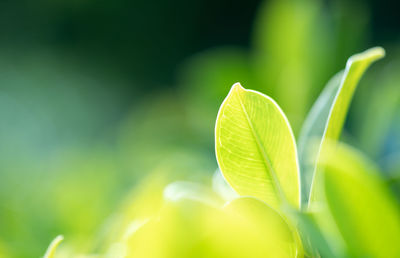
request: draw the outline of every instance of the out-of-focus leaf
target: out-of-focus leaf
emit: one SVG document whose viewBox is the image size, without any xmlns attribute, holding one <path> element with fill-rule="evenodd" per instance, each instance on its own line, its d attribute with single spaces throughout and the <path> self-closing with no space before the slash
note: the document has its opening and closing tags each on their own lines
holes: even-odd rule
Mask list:
<svg viewBox="0 0 400 258">
<path fill-rule="evenodd" d="M 165 188 L 164 193 L 164 198 L 167 200 L 176 202 L 185 199 L 199 201 L 212 206 L 219 207 L 222 205 L 222 201 L 217 194 L 210 189 L 203 185 L 197 183 L 191 182 L 181 181 L 177 181 L 170 184 Z"/>
<path fill-rule="evenodd" d="M 127 257 L 141 257 L 164 258 L 187 257 L 232 258 L 253 257 L 257 258 L 274 257 L 294 257 L 293 252 L 293 240 L 289 237 L 286 242 L 281 238 L 274 238 L 258 223 L 227 209 L 217 209 L 192 200 L 183 200 L 179 202 L 170 202 L 166 204 L 160 212 L 158 217 L 148 222 L 135 233 L 127 242 Z M 284 246 L 277 246 L 278 241 Z"/>
<path fill-rule="evenodd" d="M 226 201 L 230 201 L 238 197 L 240 197 L 239 196 L 235 191 L 227 182 L 218 168 L 214 173 L 212 179 L 212 187 L 215 192 L 219 194 L 219 196 Z"/>
<path fill-rule="evenodd" d="M 295 132 L 299 129 L 313 98 L 316 94 L 334 67 L 334 62 L 330 61 L 335 58 L 333 41 L 334 35 L 329 25 L 329 16 L 324 13 L 321 1 L 274 0 L 265 2 L 260 7 L 255 23 L 254 43 L 255 47 L 253 51 L 257 77 L 263 86 L 255 89 L 261 89 L 278 102 L 288 117 Z"/>
<path fill-rule="evenodd" d="M 64 239 L 63 236 L 59 235 L 51 242 L 44 256 L 44 258 L 53 258 L 55 254 L 55 252 L 57 248 L 63 239 Z"/>
<path fill-rule="evenodd" d="M 289 124 L 284 114 L 277 104 L 270 98 L 260 93 L 244 89 L 238 82 L 232 88 L 222 105 L 219 111 L 216 124 L 216 156 L 221 170 L 229 184 L 241 195 L 253 196 L 265 201 L 274 208 L 278 208 L 283 202 L 287 202 L 295 207 L 299 207 L 299 179 L 296 148 L 293 134 Z"/>
<path fill-rule="evenodd" d="M 103 252 L 109 249 L 109 246 L 118 246 L 129 233 L 131 231 L 135 224 L 142 223 L 153 217 L 154 215 L 158 213 L 163 204 L 163 191 L 165 187 L 169 182 L 167 173 L 163 171 L 155 171 L 140 181 L 136 187 L 130 191 L 118 207 L 117 212 L 108 219 L 99 232 L 98 237 L 95 242 L 95 246 L 94 250 L 98 252 Z M 116 248 L 111 248 L 115 250 Z"/>
<path fill-rule="evenodd" d="M 324 191 L 329 210 L 347 247 L 348 255 L 356 257 L 398 257 L 400 254 L 400 247 L 398 244 L 400 237 L 400 211 L 392 194 L 387 188 L 372 164 L 359 153 L 343 144 L 335 146 L 327 145 L 324 152 L 321 155 L 321 161 L 324 167 Z"/>
<path fill-rule="evenodd" d="M 240 216 L 254 224 L 254 226 L 262 230 L 265 235 L 264 237 L 268 240 L 266 244 L 275 246 L 275 248 L 282 248 L 281 252 L 286 254 L 289 257 L 303 257 L 303 248 L 297 233 L 278 212 L 263 202 L 253 197 L 240 197 L 232 201 L 225 205 L 224 209 Z"/>
<path fill-rule="evenodd" d="M 353 55 L 348 61 L 339 85 L 337 75 L 328 85 L 327 90 L 323 92 L 311 110 L 304 124 L 300 139 L 301 161 L 303 171 L 301 171 L 302 184 L 310 184 L 309 178 L 313 178 L 310 186 L 308 185 L 301 188 L 305 190 L 302 194 L 309 196 L 311 200 L 317 199 L 319 181 L 318 176 L 314 175 L 319 171 L 315 167 L 306 164 L 312 162 L 316 165 L 320 153 L 324 147 L 325 140 L 335 141 L 339 138 L 351 100 L 355 91 L 357 85 L 363 74 L 372 63 L 384 56 L 384 51 L 381 47 L 376 47 L 359 54 Z M 318 148 L 315 155 L 309 153 L 314 153 L 309 149 L 315 146 L 313 142 L 318 144 Z M 306 192 L 310 188 L 310 193 Z M 306 159 L 313 159 L 310 161 Z"/>
<path fill-rule="evenodd" d="M 313 219 L 309 214 L 305 213 L 295 210 L 290 210 L 290 214 L 296 219 L 298 228 L 301 233 L 302 241 L 306 253 L 311 257 L 318 257 L 319 254 L 323 257 L 335 257 L 337 256 L 327 240 Z"/>
</svg>

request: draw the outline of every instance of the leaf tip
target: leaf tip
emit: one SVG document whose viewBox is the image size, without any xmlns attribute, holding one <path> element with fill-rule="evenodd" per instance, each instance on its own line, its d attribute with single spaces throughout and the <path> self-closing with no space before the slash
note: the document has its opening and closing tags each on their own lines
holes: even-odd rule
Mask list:
<svg viewBox="0 0 400 258">
<path fill-rule="evenodd" d="M 50 245 L 47 250 L 44 256 L 44 258 L 53 258 L 55 253 L 55 251 L 56 249 L 63 240 L 65 238 L 62 235 L 58 235 L 50 244 Z"/>
<path fill-rule="evenodd" d="M 245 91 L 245 90 L 242 85 L 238 82 L 234 84 L 231 89 L 231 92 L 235 92 L 235 91 L 237 92 L 241 92 Z"/>
<path fill-rule="evenodd" d="M 367 50 L 361 53 L 354 55 L 351 57 L 350 57 L 349 61 L 354 62 L 362 60 L 368 60 L 368 59 L 372 62 L 373 62 L 382 58 L 385 56 L 385 52 L 384 48 L 377 46 L 379 47 L 374 47 Z"/>
</svg>

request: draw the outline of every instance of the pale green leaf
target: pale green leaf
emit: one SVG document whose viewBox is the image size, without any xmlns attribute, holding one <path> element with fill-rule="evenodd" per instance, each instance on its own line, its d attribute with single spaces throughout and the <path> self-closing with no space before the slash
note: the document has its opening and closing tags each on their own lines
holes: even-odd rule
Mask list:
<svg viewBox="0 0 400 258">
<path fill-rule="evenodd" d="M 325 130 L 331 108 L 335 99 L 336 94 L 340 86 L 341 81 L 343 77 L 343 72 L 339 72 L 329 81 L 310 111 L 303 125 L 298 142 L 298 151 L 300 170 L 302 204 L 306 204 L 309 198 L 313 176 L 315 169 L 315 165 L 316 155 L 315 151 L 312 147 L 316 145 L 315 141 L 321 140 Z"/>
<path fill-rule="evenodd" d="M 347 247 L 349 256 L 360 257 L 400 257 L 400 251 L 400 211 L 392 194 L 386 186 L 373 165 L 355 150 L 341 144 L 337 146 L 328 146 L 325 152 L 321 154 L 321 161 L 324 167 L 323 173 L 324 183 L 324 191 L 329 210 Z"/>
<path fill-rule="evenodd" d="M 63 239 L 64 239 L 62 235 L 59 235 L 51 242 L 44 256 L 44 258 L 54 258 L 55 252 L 57 248 Z"/>
<path fill-rule="evenodd" d="M 315 199 L 317 194 L 315 189 L 317 184 L 318 178 L 314 177 L 317 171 L 316 166 L 319 155 L 326 140 L 334 141 L 338 139 L 342 130 L 343 126 L 348 110 L 351 101 L 358 83 L 366 69 L 375 61 L 384 56 L 384 51 L 381 47 L 376 47 L 350 57 L 347 63 L 343 76 L 337 75 L 332 79 L 311 110 L 304 124 L 299 142 L 300 158 L 301 165 L 302 193 L 306 196 L 310 196 L 311 199 Z M 319 146 L 315 153 L 310 150 L 316 141 Z M 305 196 L 302 200 L 306 200 Z"/>
<path fill-rule="evenodd" d="M 366 70 L 371 64 L 377 60 L 381 59 L 385 54 L 384 49 L 380 47 L 375 47 L 364 52 L 350 57 L 346 65 L 343 78 L 340 86 L 335 98 L 329 117 L 326 130 L 324 137 L 331 140 L 335 140 L 339 138 L 348 109 L 352 98 L 358 83 L 362 76 Z"/>
<path fill-rule="evenodd" d="M 264 201 L 276 209 L 283 203 L 287 202 L 299 208 L 299 179 L 296 148 L 293 134 L 287 119 L 278 105 L 270 98 L 258 92 L 244 89 L 238 82 L 233 87 L 221 106 L 218 115 L 216 125 L 216 154 L 220 169 L 228 183 L 241 195 L 254 196 Z"/>
</svg>

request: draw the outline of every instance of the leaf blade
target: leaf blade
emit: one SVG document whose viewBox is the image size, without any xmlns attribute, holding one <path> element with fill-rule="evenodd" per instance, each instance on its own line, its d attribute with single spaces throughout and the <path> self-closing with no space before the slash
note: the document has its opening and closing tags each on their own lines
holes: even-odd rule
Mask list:
<svg viewBox="0 0 400 258">
<path fill-rule="evenodd" d="M 321 184 L 314 182 L 320 180 L 316 177 L 319 155 L 324 147 L 324 143 L 328 140 L 332 142 L 338 140 L 341 133 L 348 110 L 357 85 L 363 74 L 372 63 L 384 57 L 385 53 L 384 49 L 380 47 L 375 47 L 358 54 L 351 56 L 348 60 L 341 80 L 340 75 L 336 75 L 329 83 L 312 108 L 304 124 L 299 141 L 299 151 L 300 165 L 303 169 L 300 171 L 301 175 L 302 193 L 303 196 L 308 196 L 308 201 L 317 199 L 318 191 L 315 186 Z M 309 149 L 314 147 L 312 143 L 319 142 L 316 153 Z M 315 126 L 321 128 L 321 124 L 325 130 L 318 130 L 311 132 Z M 328 116 L 325 116 L 328 107 L 330 106 Z M 303 198 L 303 203 L 307 203 L 307 199 Z M 308 164 L 310 161 L 312 165 Z"/>
<path fill-rule="evenodd" d="M 217 160 L 221 170 L 229 184 L 241 195 L 247 195 L 259 198 L 276 208 L 283 202 L 287 201 L 295 207 L 299 207 L 299 185 L 297 155 L 294 137 L 287 119 L 277 104 L 270 98 L 260 93 L 245 89 L 237 82 L 233 87 L 221 106 L 217 119 L 215 133 L 216 152 Z"/>
</svg>

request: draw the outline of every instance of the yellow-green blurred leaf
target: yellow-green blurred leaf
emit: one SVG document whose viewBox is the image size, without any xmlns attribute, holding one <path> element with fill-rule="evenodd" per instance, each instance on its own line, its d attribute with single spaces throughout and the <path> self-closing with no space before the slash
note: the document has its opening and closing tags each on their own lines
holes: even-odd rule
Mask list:
<svg viewBox="0 0 400 258">
<path fill-rule="evenodd" d="M 296 207 L 299 207 L 299 181 L 297 157 L 294 137 L 289 124 L 281 109 L 272 99 L 260 93 L 245 89 L 238 83 L 233 86 L 219 111 L 216 126 L 216 155 L 221 170 L 229 184 L 241 195 L 254 196 L 266 202 L 273 207 L 276 208 L 286 201 Z"/>
<path fill-rule="evenodd" d="M 358 152 L 345 145 L 341 144 L 335 147 L 330 145 L 326 149 L 327 151 L 321 154 L 321 161 L 324 167 L 324 191 L 329 210 L 347 247 L 349 256 L 360 257 L 400 257 L 400 245 L 398 244 L 400 237 L 400 211 L 392 194 L 386 186 L 373 165 Z"/>
<path fill-rule="evenodd" d="M 264 227 L 260 227 L 260 221 L 253 221 L 245 216 L 238 215 L 236 211 L 232 211 L 228 209 L 217 209 L 192 200 L 183 200 L 179 202 L 170 202 L 165 205 L 157 218 L 150 221 L 136 232 L 127 242 L 127 257 L 137 257 L 168 258 L 183 257 L 232 258 L 253 257 L 251 258 L 280 257 L 295 257 L 295 250 L 293 240 L 289 235 L 285 238 L 268 233 Z"/>
<path fill-rule="evenodd" d="M 253 224 L 257 228 L 263 232 L 262 238 L 265 238 L 266 245 L 267 245 L 272 249 L 281 249 L 279 253 L 287 255 L 287 257 L 303 257 L 303 250 L 302 245 L 294 228 L 289 225 L 284 217 L 265 203 L 253 197 L 240 197 L 232 201 L 225 205 L 224 209 L 243 217 L 243 219 L 247 220 Z"/>
<path fill-rule="evenodd" d="M 259 8 L 254 29 L 254 48 L 253 52 L 257 77 L 262 85 L 262 89 L 277 101 L 288 117 L 295 132 L 299 129 L 308 109 L 311 105 L 312 98 L 318 91 L 326 77 L 330 75 L 332 69 L 335 51 L 333 42 L 334 37 L 329 26 L 329 16 L 325 12 L 321 1 L 307 0 L 302 1 L 292 0 L 273 0 L 264 2 Z"/>
</svg>

